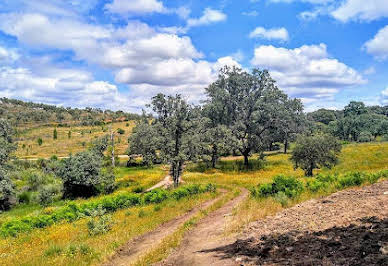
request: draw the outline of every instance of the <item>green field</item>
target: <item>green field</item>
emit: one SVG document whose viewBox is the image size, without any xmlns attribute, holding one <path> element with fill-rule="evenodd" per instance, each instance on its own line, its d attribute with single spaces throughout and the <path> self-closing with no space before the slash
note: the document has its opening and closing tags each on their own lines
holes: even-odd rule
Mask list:
<svg viewBox="0 0 388 266">
<path fill-rule="evenodd" d="M 217 196 L 218 194 L 206 193 L 185 198 L 178 201 L 168 200 L 161 203 L 144 206 L 137 206 L 116 211 L 111 215 L 114 223 L 111 231 L 101 235 L 91 236 L 87 233 L 87 218 L 69 222 L 65 221 L 42 229 L 35 229 L 29 232 L 20 234 L 15 237 L 4 237 L 0 239 L 0 259 L 6 265 L 40 265 L 44 264 L 67 265 L 86 265 L 97 264 L 113 254 L 118 247 L 133 238 L 155 228 L 164 222 L 172 219 L 205 201 Z M 184 184 L 199 183 L 205 184 L 211 182 L 229 190 L 241 187 L 249 188 L 256 185 L 270 182 L 275 175 L 282 174 L 297 177 L 304 181 L 308 180 L 301 170 L 294 170 L 287 154 L 276 153 L 267 156 L 265 162 L 260 169 L 248 171 L 233 171 L 235 166 L 241 158 L 237 157 L 223 158 L 218 170 L 206 169 L 202 166 L 194 164 L 188 165 L 183 176 Z M 320 169 L 320 173 L 333 173 L 341 174 L 351 171 L 377 172 L 388 168 L 388 143 L 370 143 L 366 144 L 354 144 L 344 145 L 339 164 L 332 169 Z M 150 169 L 142 167 L 128 168 L 120 165 L 115 171 L 119 188 L 115 193 L 130 191 L 140 187 L 144 189 L 153 185 L 164 178 L 167 168 L 163 166 L 156 166 Z M 282 205 L 272 198 L 257 199 L 250 197 L 233 212 L 234 218 L 232 223 L 227 227 L 227 232 L 235 232 L 241 230 L 247 223 L 274 213 L 282 209 Z M 42 207 L 35 205 L 20 205 L 10 211 L 0 214 L 0 225 L 12 219 L 48 213 L 65 205 L 69 201 L 59 201 L 47 207 Z M 302 201 L 332 193 L 335 189 L 317 193 L 306 192 L 289 202 L 289 206 Z M 161 248 L 154 252 L 152 256 L 162 258 L 166 253 L 165 249 Z M 72 201 L 77 204 L 107 197 L 103 195 L 89 199 Z M 175 245 L 179 245 L 179 234 L 171 240 Z"/>
</svg>

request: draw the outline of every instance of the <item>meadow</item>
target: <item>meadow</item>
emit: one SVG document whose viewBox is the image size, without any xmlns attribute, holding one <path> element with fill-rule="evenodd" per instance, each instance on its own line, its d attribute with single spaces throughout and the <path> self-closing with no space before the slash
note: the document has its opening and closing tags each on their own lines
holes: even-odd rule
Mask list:
<svg viewBox="0 0 388 266">
<path fill-rule="evenodd" d="M 6 265 L 40 265 L 44 264 L 67 265 L 93 265 L 98 264 L 111 256 L 118 247 L 135 237 L 150 231 L 162 224 L 182 214 L 204 202 L 219 196 L 220 192 L 216 193 L 205 193 L 182 198 L 178 200 L 168 199 L 160 203 L 145 205 L 134 206 L 118 210 L 110 214 L 112 219 L 111 229 L 104 234 L 90 235 L 88 228 L 88 222 L 90 218 L 85 217 L 74 221 L 65 221 L 40 229 L 35 229 L 29 232 L 19 234 L 15 237 L 0 237 L 0 261 Z M 256 157 L 251 158 L 253 166 L 251 170 L 239 170 L 243 158 L 237 157 L 223 158 L 216 169 L 210 169 L 202 164 L 192 164 L 188 165 L 183 175 L 184 185 L 213 183 L 217 185 L 218 189 L 222 188 L 232 192 L 222 195 L 223 199 L 209 209 L 210 211 L 222 205 L 239 192 L 240 188 L 250 189 L 259 185 L 271 182 L 275 176 L 280 174 L 296 177 L 304 183 L 312 179 L 304 177 L 302 170 L 295 170 L 289 159 L 290 154 L 272 153 L 267 155 L 264 162 L 258 161 Z M 320 174 L 342 175 L 348 172 L 360 171 L 367 173 L 374 173 L 388 169 L 388 143 L 382 142 L 360 144 L 345 144 L 339 159 L 339 164 L 331 169 L 324 169 L 316 170 L 315 174 Z M 283 208 L 288 207 L 303 201 L 327 195 L 339 189 L 335 186 L 329 189 L 315 192 L 306 190 L 297 197 L 290 199 L 284 204 L 273 197 L 260 198 L 254 197 L 249 197 L 233 211 L 233 219 L 226 229 L 226 234 L 239 232 L 250 222 L 275 213 Z M 164 166 L 156 166 L 152 168 L 119 166 L 115 170 L 116 178 L 119 188 L 113 195 L 124 192 L 141 192 L 163 179 L 168 169 Z M 0 226 L 9 220 L 47 213 L 64 206 L 70 202 L 78 204 L 86 203 L 95 200 L 101 200 L 107 196 L 101 195 L 87 200 L 83 199 L 71 201 L 60 201 L 46 207 L 42 207 L 35 205 L 21 205 L 9 211 L 0 214 Z M 191 229 L 207 213 L 202 213 L 189 223 L 184 225 L 161 245 L 139 261 L 138 265 L 146 265 L 151 262 L 162 259 L 167 256 L 171 249 L 179 244 L 184 232 Z"/>
<path fill-rule="evenodd" d="M 48 158 L 54 155 L 60 157 L 64 157 L 82 151 L 91 146 L 92 142 L 103 135 L 110 134 L 110 126 L 115 134 L 115 151 L 117 155 L 125 155 L 128 147 L 128 139 L 135 125 L 135 121 L 129 121 L 127 122 L 117 122 L 100 126 L 71 126 L 61 127 L 57 125 L 51 125 L 35 127 L 27 126 L 17 128 L 18 133 L 15 140 L 18 145 L 15 155 L 19 158 Z M 54 139 L 54 130 L 57 130 L 57 139 Z M 42 143 L 40 146 L 37 140 L 42 139 Z M 119 128 L 123 130 L 122 134 L 118 133 Z"/>
</svg>

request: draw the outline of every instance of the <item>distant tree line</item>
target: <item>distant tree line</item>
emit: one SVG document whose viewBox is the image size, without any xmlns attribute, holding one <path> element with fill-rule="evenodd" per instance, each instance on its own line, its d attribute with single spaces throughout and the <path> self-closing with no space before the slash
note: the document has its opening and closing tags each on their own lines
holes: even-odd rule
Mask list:
<svg viewBox="0 0 388 266">
<path fill-rule="evenodd" d="M 342 140 L 346 141 L 367 142 L 375 140 L 377 137 L 381 137 L 385 140 L 388 140 L 388 106 L 367 106 L 362 102 L 351 101 L 343 110 L 333 110 L 321 109 L 307 114 L 308 120 L 314 123 L 311 125 L 314 131 L 320 131 L 331 134 Z"/>
<path fill-rule="evenodd" d="M 0 116 L 9 122 L 14 126 L 18 126 L 27 123 L 46 123 L 44 124 L 55 123 L 64 126 L 68 123 L 87 126 L 92 125 L 102 125 L 104 122 L 138 120 L 141 115 L 120 111 L 103 110 L 96 108 L 90 108 L 88 107 L 84 109 L 59 107 L 58 106 L 29 102 L 25 102 L 20 100 L 5 98 L 0 98 Z"/>
</svg>

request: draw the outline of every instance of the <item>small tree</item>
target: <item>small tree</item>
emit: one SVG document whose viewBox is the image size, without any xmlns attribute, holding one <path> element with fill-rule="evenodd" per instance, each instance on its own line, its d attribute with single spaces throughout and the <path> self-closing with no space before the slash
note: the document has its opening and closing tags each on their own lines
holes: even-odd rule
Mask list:
<svg viewBox="0 0 388 266">
<path fill-rule="evenodd" d="M 71 138 L 72 133 L 69 129 L 68 134 L 68 139 L 72 139 Z"/>
<path fill-rule="evenodd" d="M 158 142 L 156 129 L 154 125 L 149 124 L 148 120 L 146 118 L 141 121 L 137 123 L 137 124 L 133 130 L 131 135 L 128 140 L 129 144 L 128 151 L 128 155 L 141 155 L 143 159 L 143 163 L 148 166 L 150 166 L 156 162 L 157 158 Z"/>
<path fill-rule="evenodd" d="M 56 127 L 53 132 L 53 139 L 56 140 L 57 140 L 58 136 L 57 133 L 58 135 Z"/>
<path fill-rule="evenodd" d="M 10 158 L 10 154 L 16 149 L 15 145 L 13 143 L 12 135 L 13 131 L 10 125 L 4 119 L 0 119 L 0 210 L 6 210 L 10 208 L 14 194 L 14 185 L 12 181 L 9 177 L 6 170 L 7 168 L 7 164 Z"/>
<path fill-rule="evenodd" d="M 43 142 L 42 138 L 38 138 L 37 142 L 40 147 L 43 143 Z"/>
<path fill-rule="evenodd" d="M 117 133 L 121 135 L 125 134 L 125 130 L 121 128 L 118 128 L 117 131 Z"/>
<path fill-rule="evenodd" d="M 298 137 L 297 141 L 293 151 L 291 159 L 294 162 L 295 168 L 301 167 L 305 172 L 305 176 L 313 176 L 313 170 L 317 168 L 327 167 L 330 168 L 338 163 L 338 155 L 341 150 L 341 146 L 337 139 L 332 136 L 328 135 L 315 135 L 313 136 L 302 136 Z"/>
<path fill-rule="evenodd" d="M 62 178 L 64 189 L 64 198 L 89 197 L 97 194 L 103 190 L 103 186 L 110 186 L 110 184 L 106 184 L 106 180 L 104 180 L 102 172 L 102 158 L 96 153 L 92 151 L 85 151 L 63 160 L 63 163 L 57 174 Z"/>
</svg>

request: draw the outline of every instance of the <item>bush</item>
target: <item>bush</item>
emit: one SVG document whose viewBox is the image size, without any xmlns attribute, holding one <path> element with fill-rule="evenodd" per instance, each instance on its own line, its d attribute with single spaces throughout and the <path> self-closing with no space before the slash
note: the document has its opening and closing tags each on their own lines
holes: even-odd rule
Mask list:
<svg viewBox="0 0 388 266">
<path fill-rule="evenodd" d="M 362 131 L 364 132 L 361 132 L 358 138 L 358 142 L 369 142 L 373 140 L 373 136 L 370 132 L 366 131 Z"/>
<path fill-rule="evenodd" d="M 185 196 L 208 192 L 215 191 L 215 186 L 211 184 L 206 186 L 192 185 L 184 186 L 170 192 L 163 190 L 158 190 L 155 192 L 149 192 L 141 197 L 141 195 L 132 193 L 122 193 L 104 197 L 100 199 L 91 200 L 81 204 L 69 203 L 63 207 L 58 208 L 47 214 L 42 214 L 35 216 L 29 216 L 10 220 L 0 225 L 0 235 L 5 236 L 15 236 L 21 232 L 27 232 L 35 228 L 42 228 L 61 221 L 66 221 L 71 222 L 84 217 L 93 217 L 102 216 L 106 213 L 142 204 L 158 203 L 169 198 L 176 199 L 180 199 Z M 92 227 L 99 227 L 98 221 L 92 225 Z"/>
<path fill-rule="evenodd" d="M 117 131 L 118 134 L 123 135 L 125 132 L 125 130 L 120 128 L 118 128 Z"/>
<path fill-rule="evenodd" d="M 288 204 L 288 198 L 286 194 L 284 192 L 280 191 L 281 192 L 276 193 L 274 197 L 274 199 L 282 205 L 282 207 L 286 207 Z"/>
<path fill-rule="evenodd" d="M 156 189 L 150 192 L 147 192 L 144 196 L 144 203 L 148 204 L 153 203 L 159 203 L 167 199 L 168 197 L 168 195 L 166 191 L 161 189 Z"/>
<path fill-rule="evenodd" d="M 38 192 L 38 200 L 40 205 L 46 206 L 50 204 L 61 197 L 61 191 L 62 189 L 60 185 L 54 184 L 50 184 L 42 187 Z"/>
<path fill-rule="evenodd" d="M 362 185 L 365 181 L 365 178 L 362 173 L 358 172 L 353 172 L 355 173 L 349 173 L 344 176 L 339 178 L 338 181 L 338 187 L 340 188 L 344 188 L 354 186 L 358 186 Z"/>
<path fill-rule="evenodd" d="M 303 183 L 297 179 L 293 177 L 288 177 L 281 175 L 279 175 L 275 177 L 273 183 L 263 184 L 258 187 L 257 195 L 262 197 L 273 196 L 279 192 L 283 192 L 286 196 L 291 198 L 294 197 L 298 196 L 304 189 Z"/>
<path fill-rule="evenodd" d="M 113 226 L 112 217 L 109 215 L 102 215 L 104 216 L 100 216 L 94 217 L 90 219 L 89 220 L 87 224 L 89 235 L 93 236 L 102 234 L 106 233 L 111 230 L 112 226 Z"/>
<path fill-rule="evenodd" d="M 306 185 L 307 189 L 311 191 L 312 192 L 317 192 L 321 190 L 326 190 L 328 188 L 328 184 L 327 182 L 323 182 L 316 179 L 314 180 L 309 180 Z"/>
<path fill-rule="evenodd" d="M 12 205 L 15 192 L 14 191 L 14 185 L 11 180 L 5 172 L 0 167 L 0 211 L 3 210 L 9 210 Z"/>
<path fill-rule="evenodd" d="M 18 202 L 24 204 L 29 204 L 31 201 L 32 197 L 31 192 L 27 191 L 25 191 L 21 192 L 18 196 Z"/>
<path fill-rule="evenodd" d="M 58 175 L 62 178 L 63 182 L 64 190 L 64 198 L 88 197 L 99 194 L 99 189 L 103 186 L 104 180 L 102 180 L 101 170 L 102 166 L 102 158 L 95 153 L 90 151 L 82 152 L 63 160 L 63 163 L 61 167 L 58 172 Z"/>
</svg>

